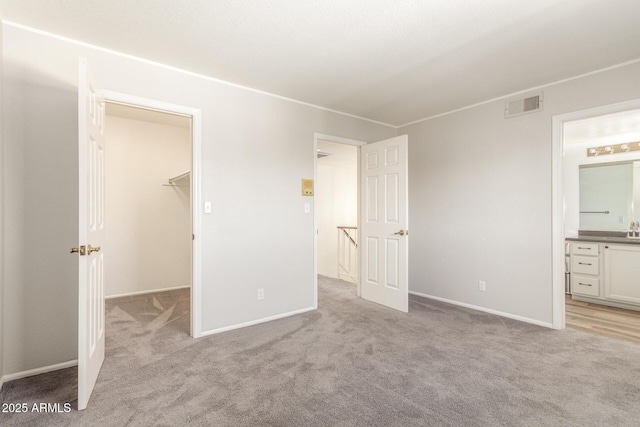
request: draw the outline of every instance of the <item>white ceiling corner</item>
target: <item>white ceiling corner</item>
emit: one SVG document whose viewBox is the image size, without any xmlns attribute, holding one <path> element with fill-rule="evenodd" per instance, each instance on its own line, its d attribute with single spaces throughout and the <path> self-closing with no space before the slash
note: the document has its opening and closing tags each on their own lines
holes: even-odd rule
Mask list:
<svg viewBox="0 0 640 427">
<path fill-rule="evenodd" d="M 529 2 L 515 2 L 511 0 L 353 0 L 213 0 L 209 1 L 131 0 L 1 0 L 0 12 L 3 19 L 48 32 L 325 108 L 397 126 L 517 92 L 640 58 L 640 2 L 636 0 L 539 0 Z"/>
</svg>

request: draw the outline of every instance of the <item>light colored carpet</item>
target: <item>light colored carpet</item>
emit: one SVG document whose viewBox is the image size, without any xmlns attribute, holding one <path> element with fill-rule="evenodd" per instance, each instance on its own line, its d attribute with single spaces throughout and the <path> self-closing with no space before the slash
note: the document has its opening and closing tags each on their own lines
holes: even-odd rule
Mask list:
<svg viewBox="0 0 640 427">
<path fill-rule="evenodd" d="M 2 425 L 55 425 L 147 426 L 151 425 L 274 426 L 497 426 L 637 426 L 640 421 L 640 346 L 572 330 L 556 331 L 412 296 L 408 315 L 356 298 L 354 286 L 345 282 L 320 277 L 319 310 L 197 340 L 188 337 L 188 295 L 156 295 L 156 305 L 151 298 L 135 304 L 124 299 L 108 304 L 107 358 L 87 411 L 62 414 L 1 414 Z M 2 402 L 66 402 L 75 401 L 75 369 L 70 369 L 7 383 L 2 391 Z"/>
</svg>

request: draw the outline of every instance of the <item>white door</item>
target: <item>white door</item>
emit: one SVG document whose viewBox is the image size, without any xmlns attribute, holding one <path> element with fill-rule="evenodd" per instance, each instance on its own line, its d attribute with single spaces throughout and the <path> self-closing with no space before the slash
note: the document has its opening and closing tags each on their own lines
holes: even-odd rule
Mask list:
<svg viewBox="0 0 640 427">
<path fill-rule="evenodd" d="M 78 410 L 85 409 L 95 384 L 105 356 L 104 260 L 104 253 L 101 249 L 104 233 L 104 164 L 105 158 L 104 117 L 104 101 L 100 98 L 98 90 L 89 73 L 85 59 L 80 59 L 79 72 L 78 102 L 79 122 L 79 234 L 79 306 L 78 349 Z"/>
<path fill-rule="evenodd" d="M 390 139 L 361 146 L 361 216 L 360 220 L 361 234 L 360 238 L 361 294 L 362 298 L 408 313 L 408 135 L 403 135 Z"/>
</svg>

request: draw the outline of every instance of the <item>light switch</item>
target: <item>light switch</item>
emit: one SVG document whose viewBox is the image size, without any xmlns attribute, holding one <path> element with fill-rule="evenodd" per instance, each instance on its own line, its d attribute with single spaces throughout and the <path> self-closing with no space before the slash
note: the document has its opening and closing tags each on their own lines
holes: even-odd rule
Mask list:
<svg viewBox="0 0 640 427">
<path fill-rule="evenodd" d="M 207 213 L 211 213 L 212 209 L 212 205 L 210 201 L 206 201 L 205 203 L 204 201 L 204 212 Z"/>
<path fill-rule="evenodd" d="M 311 212 L 311 208 L 309 203 L 305 203 L 304 206 L 304 213 L 307 214 Z"/>
</svg>

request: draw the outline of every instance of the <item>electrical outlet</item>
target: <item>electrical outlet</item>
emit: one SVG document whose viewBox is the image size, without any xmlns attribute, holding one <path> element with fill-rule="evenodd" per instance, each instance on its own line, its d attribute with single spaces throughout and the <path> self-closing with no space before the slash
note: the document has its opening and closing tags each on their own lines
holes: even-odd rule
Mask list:
<svg viewBox="0 0 640 427">
<path fill-rule="evenodd" d="M 258 295 L 257 299 L 259 300 L 263 300 L 264 298 L 264 289 L 258 289 Z"/>
<path fill-rule="evenodd" d="M 482 280 L 479 280 L 478 283 L 478 287 L 479 291 L 486 291 L 486 282 Z"/>
</svg>

